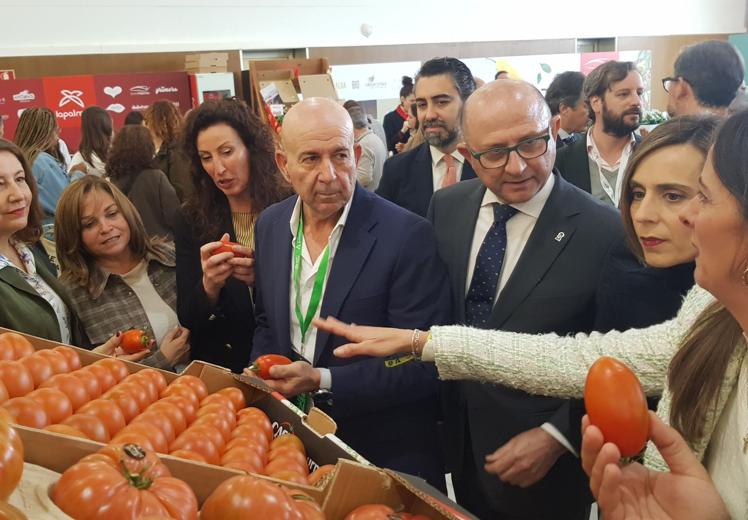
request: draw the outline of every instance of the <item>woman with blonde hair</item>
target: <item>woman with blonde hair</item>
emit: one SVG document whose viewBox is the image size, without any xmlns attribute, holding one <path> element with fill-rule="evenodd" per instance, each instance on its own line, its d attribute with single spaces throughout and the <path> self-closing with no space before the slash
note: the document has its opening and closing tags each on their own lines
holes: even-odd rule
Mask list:
<svg viewBox="0 0 748 520">
<path fill-rule="evenodd" d="M 176 313 L 176 271 L 174 249 L 171 244 L 159 239 L 151 239 L 146 232 L 137 210 L 125 195 L 111 183 L 95 176 L 87 176 L 72 184 L 60 198 L 56 219 L 57 239 L 57 253 L 61 268 L 60 280 L 70 292 L 73 308 L 81 321 L 90 344 L 96 345 L 105 342 L 112 334 L 134 328 L 142 329 L 155 341 L 156 349 L 141 362 L 151 366 L 172 370 L 188 357 L 189 351 L 189 331 L 179 325 Z"/>
<path fill-rule="evenodd" d="M 147 108 L 143 115 L 145 127 L 149 130 L 156 150 L 156 163 L 158 168 L 165 173 L 168 179 L 175 189 L 180 201 L 184 201 L 192 191 L 192 183 L 190 177 L 190 165 L 189 160 L 182 152 L 178 143 L 179 137 L 183 123 L 183 119 L 177 107 L 170 101 L 163 100 L 155 102 Z"/>
</svg>

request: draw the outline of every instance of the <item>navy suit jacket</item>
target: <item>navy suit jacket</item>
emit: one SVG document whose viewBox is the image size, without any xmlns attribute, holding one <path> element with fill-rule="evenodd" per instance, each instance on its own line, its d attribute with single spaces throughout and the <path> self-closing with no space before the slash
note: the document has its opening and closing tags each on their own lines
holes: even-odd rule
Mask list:
<svg viewBox="0 0 748 520">
<path fill-rule="evenodd" d="M 434 193 L 432 160 L 430 148 L 428 143 L 424 143 L 405 153 L 398 154 L 385 161 L 381 181 L 375 193 L 392 202 L 421 216 L 425 217 L 432 197 Z M 466 159 L 463 163 L 461 177 L 462 181 L 475 178 L 476 174 Z"/>
<path fill-rule="evenodd" d="M 439 257 L 434 233 L 427 221 L 365 190 L 357 184 L 351 206 L 331 268 L 320 310 L 320 316 L 334 316 L 343 321 L 364 325 L 428 329 L 431 325 L 448 323 L 451 315 L 450 291 L 446 268 Z M 418 362 L 392 363 L 390 359 L 370 358 L 338 359 L 331 351 L 348 340 L 318 331 L 313 366 L 330 368 L 332 378 L 333 405 L 329 408 L 320 406 L 337 421 L 339 437 L 375 464 L 422 476 L 443 488 L 443 471 L 437 438 L 434 434 L 439 406 L 437 373 L 434 365 Z M 267 353 L 293 355 L 290 334 L 290 293 L 292 236 L 289 224 L 297 195 L 264 210 L 256 225 L 256 328 L 251 359 Z"/>
</svg>

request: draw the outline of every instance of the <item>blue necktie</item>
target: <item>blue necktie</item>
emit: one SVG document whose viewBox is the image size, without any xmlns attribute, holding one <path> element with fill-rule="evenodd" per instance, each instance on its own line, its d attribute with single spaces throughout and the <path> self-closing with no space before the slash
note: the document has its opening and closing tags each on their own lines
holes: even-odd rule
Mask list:
<svg viewBox="0 0 748 520">
<path fill-rule="evenodd" d="M 508 205 L 494 203 L 494 222 L 485 237 L 478 254 L 473 275 L 466 298 L 466 324 L 472 326 L 480 328 L 485 327 L 491 314 L 507 246 L 506 222 L 519 211 Z"/>
</svg>

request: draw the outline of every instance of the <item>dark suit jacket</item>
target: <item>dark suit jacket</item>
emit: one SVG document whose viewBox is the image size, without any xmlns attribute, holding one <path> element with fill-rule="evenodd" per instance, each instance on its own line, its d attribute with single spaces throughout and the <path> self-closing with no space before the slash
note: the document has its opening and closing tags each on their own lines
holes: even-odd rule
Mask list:
<svg viewBox="0 0 748 520">
<path fill-rule="evenodd" d="M 200 238 L 181 209 L 177 213 L 174 226 L 175 232 L 177 292 L 177 311 L 180 323 L 190 330 L 191 357 L 229 368 L 235 373 L 239 373 L 249 365 L 252 337 L 254 330 L 254 317 L 251 293 L 246 284 L 232 277 L 228 279 L 220 292 L 217 305 L 211 305 L 203 288 L 199 249 L 207 241 Z M 212 240 L 218 240 L 223 232 L 229 233 L 231 241 L 236 241 L 230 211 L 227 204 L 215 217 L 221 221 L 221 232 Z"/>
<path fill-rule="evenodd" d="M 376 193 L 402 207 L 422 216 L 426 215 L 431 198 L 434 192 L 431 153 L 428 143 L 423 143 L 412 150 L 397 155 L 385 161 L 381 180 Z M 463 181 L 477 177 L 468 161 L 464 161 L 461 177 Z"/>
<path fill-rule="evenodd" d="M 603 263 L 612 244 L 621 239 L 622 225 L 618 213 L 569 184 L 556 174 L 556 182 L 517 264 L 493 309 L 487 328 L 535 334 L 554 332 L 561 335 L 592 331 L 595 316 L 595 297 Z M 474 457 L 473 466 L 479 469 L 481 490 L 492 510 L 525 518 L 564 518 L 563 513 L 584 508 L 588 497 L 586 481 L 578 460 L 568 453 L 562 456 L 543 480 L 526 489 L 504 484 L 495 477 L 483 471 L 484 457 L 520 433 L 549 422 L 574 444 L 579 444 L 582 404 L 555 398 L 535 396 L 514 389 L 470 382 L 452 384 L 445 392 L 450 422 L 450 445 L 462 447 L 468 442 Z M 436 231 L 440 253 L 447 265 L 451 280 L 455 323 L 465 323 L 466 281 L 470 250 L 479 209 L 486 189 L 477 178 L 436 192 L 429 210 L 429 217 Z M 463 453 L 457 448 L 452 468 L 454 478 L 460 479 L 465 463 Z"/>
<path fill-rule="evenodd" d="M 557 153 L 554 167 L 558 170 L 562 177 L 572 184 L 585 191 L 591 194 L 591 185 L 589 163 L 587 151 L 587 134 L 585 131 L 573 144 L 565 146 L 558 150 Z M 637 146 L 640 141 L 641 143 L 641 138 L 638 134 L 634 134 Z"/>
<path fill-rule="evenodd" d="M 320 310 L 320 316 L 334 316 L 346 322 L 382 326 L 425 329 L 434 324 L 449 322 L 451 311 L 447 272 L 438 255 L 433 230 L 425 220 L 388 202 L 356 185 L 352 205 L 331 268 Z M 434 365 L 412 361 L 394 365 L 386 359 L 372 358 L 338 359 L 331 351 L 348 340 L 318 332 L 313 365 L 331 370 L 333 401 L 332 407 L 320 406 L 337 421 L 339 437 L 375 464 L 420 476 L 443 487 L 444 475 L 435 428 L 438 409 L 438 380 Z M 289 289 L 293 240 L 289 225 L 297 195 L 266 209 L 261 215 L 256 226 L 256 313 L 257 321 L 252 358 L 269 353 L 291 356 Z"/>
</svg>

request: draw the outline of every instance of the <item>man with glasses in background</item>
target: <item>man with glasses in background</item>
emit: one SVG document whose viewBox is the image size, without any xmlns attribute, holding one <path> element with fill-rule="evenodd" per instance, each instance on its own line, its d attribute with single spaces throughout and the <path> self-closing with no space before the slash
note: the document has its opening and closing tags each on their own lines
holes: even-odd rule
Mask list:
<svg viewBox="0 0 748 520">
<path fill-rule="evenodd" d="M 728 108 L 738 94 L 744 79 L 744 59 L 733 45 L 725 41 L 709 40 L 686 47 L 676 59 L 673 75 L 662 79 L 662 84 L 669 97 L 667 109 L 670 117 L 703 113 L 712 113 L 723 116 L 727 114 Z"/>
<path fill-rule="evenodd" d="M 493 81 L 475 92 L 465 103 L 462 124 L 463 141 L 457 148 L 479 177 L 435 192 L 427 215 L 437 234 L 440 254 L 449 268 L 455 322 L 475 327 L 529 333 L 555 333 L 562 335 L 592 331 L 597 284 L 609 247 L 623 238 L 619 213 L 566 182 L 553 168 L 560 118 L 553 117 L 541 93 L 530 84 L 513 80 Z M 468 382 L 444 382 L 449 452 L 454 455 L 450 465 L 457 501 L 482 519 L 586 520 L 591 499 L 578 458 L 582 402 L 529 395 L 500 386 Z M 492 461 L 491 474 L 483 465 Z"/>
</svg>

